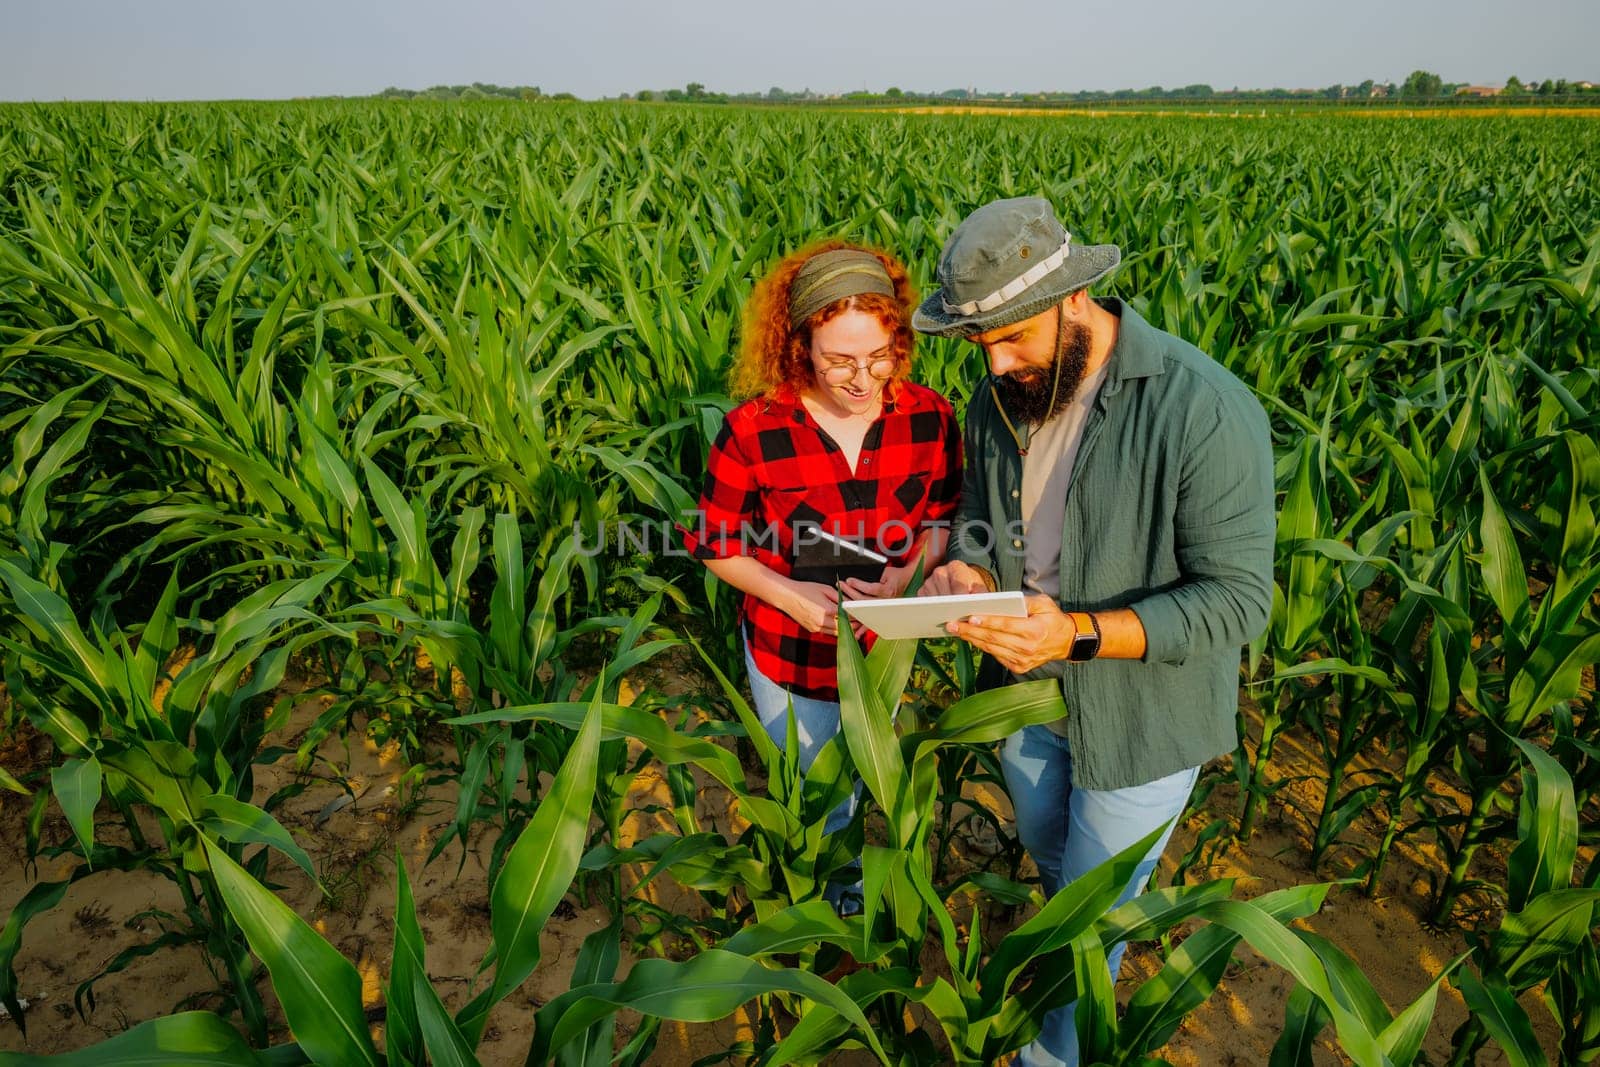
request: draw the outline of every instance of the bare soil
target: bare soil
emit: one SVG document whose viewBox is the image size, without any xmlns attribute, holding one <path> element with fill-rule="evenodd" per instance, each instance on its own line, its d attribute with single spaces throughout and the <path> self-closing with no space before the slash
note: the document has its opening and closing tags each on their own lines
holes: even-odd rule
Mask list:
<svg viewBox="0 0 1600 1067">
<path fill-rule="evenodd" d="M 357 734 L 323 742 L 309 771 L 297 771 L 293 755 L 257 770 L 256 801 L 297 780 L 307 787 L 277 810 L 278 817 L 314 859 L 326 896 L 289 862 L 275 855 L 269 872 L 281 895 L 352 961 L 360 974 L 376 1040 L 382 1038 L 381 987 L 390 967 L 395 909 L 395 856 L 405 857 L 427 943 L 429 970 L 449 1009 L 459 1008 L 484 985 L 477 969 L 490 943 L 487 868 L 494 832 L 476 832 L 465 850 L 455 841 L 430 865 L 426 857 L 454 818 L 455 783 L 432 783 L 413 796 L 401 779 L 407 769 L 396 746 L 381 747 Z M 11 1021 L 0 1022 L 0 1049 L 55 1053 L 83 1048 L 147 1019 L 181 1009 L 215 1005 L 217 984 L 197 947 L 159 951 L 96 983 L 94 1009 L 83 1019 L 74 1006 L 74 989 L 126 948 L 160 935 L 162 922 L 151 911 L 182 912 L 172 883 L 150 874 L 112 872 L 85 877 L 69 889 L 62 904 L 28 925 L 17 961 L 21 992 L 28 1001 L 26 1041 Z M 1442 864 L 1416 841 L 1398 843 L 1374 899 L 1355 889 L 1335 888 L 1322 912 L 1305 923 L 1355 958 L 1392 1011 L 1408 1005 L 1467 944 L 1460 929 L 1436 930 L 1427 925 L 1428 873 Z M 1320 780 L 1310 776 L 1283 789 L 1251 841 L 1231 844 L 1190 869 L 1187 878 L 1236 877 L 1241 897 L 1348 875 L 1383 829 L 1376 813 L 1358 819 L 1318 873 L 1307 868 L 1309 832 L 1300 811 L 1315 811 L 1323 799 Z M 1243 947 L 1215 995 L 1185 1021 L 1161 1054 L 1178 1067 L 1267 1063 L 1293 979 Z M 580 945 L 610 918 L 602 904 L 573 893 L 547 925 L 542 936 L 543 962 L 527 983 L 494 1011 L 479 1054 L 485 1064 L 521 1064 L 530 1042 L 533 1010 L 567 989 Z M 29 800 L 0 790 L 0 914 L 7 914 L 34 883 L 64 878 L 73 866 L 66 858 L 27 866 L 23 840 Z M 685 1065 L 755 1036 L 743 1012 L 713 1025 L 663 1024 L 651 1063 Z M 667 782 L 650 766 L 635 781 L 622 845 L 671 827 Z M 1178 828 L 1164 861 L 1165 878 L 1213 819 L 1238 816 L 1239 796 L 1224 783 Z M 1448 1059 L 1451 1032 L 1467 1018 L 1459 995 L 1445 986 L 1423 1050 L 1433 1064 Z M 1118 989 L 1123 1001 L 1162 965 L 1160 944 L 1130 945 Z M 0 764 L 19 776 L 46 757 L 47 741 L 22 729 L 0 751 Z M 696 810 L 705 824 L 736 833 L 739 814 L 725 790 L 702 783 Z M 1291 734 L 1280 739 L 1271 770 L 1277 778 L 1310 775 L 1321 763 Z M 635 684 L 681 692 L 704 685 L 689 663 L 679 660 L 680 677 L 649 669 Z M 678 913 L 693 913 L 700 901 L 660 877 L 642 891 Z M 1545 1049 L 1553 1056 L 1557 1029 L 1532 995 L 1524 1001 Z M 289 728 L 291 747 L 323 707 L 310 698 L 296 707 Z M 1492 881 L 1503 877 L 1503 852 L 1485 849 L 1473 873 Z M 71 832 L 52 803 L 44 821 L 43 841 L 63 843 Z M 279 1041 L 289 1036 L 268 982 L 259 982 Z M 1343 1063 L 1328 1029 L 1318 1062 Z M 1493 923 L 1491 901 L 1467 899 L 1464 908 Z M 622 1017 L 619 1041 L 633 1033 L 638 1020 Z M 989 789 L 980 799 L 1004 810 L 1004 797 Z M 1492 1045 L 1479 1063 L 1506 1062 Z M 1389 754 L 1374 751 L 1368 764 L 1384 765 Z M 838 1063 L 864 1062 L 858 1054 L 841 1054 Z M 620 975 L 633 962 L 625 946 Z"/>
</svg>

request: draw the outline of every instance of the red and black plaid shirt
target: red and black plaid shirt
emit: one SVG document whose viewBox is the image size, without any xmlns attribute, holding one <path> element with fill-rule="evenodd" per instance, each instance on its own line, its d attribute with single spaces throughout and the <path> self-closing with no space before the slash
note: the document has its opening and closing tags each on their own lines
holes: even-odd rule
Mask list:
<svg viewBox="0 0 1600 1067">
<path fill-rule="evenodd" d="M 728 414 L 712 448 L 700 504 L 699 528 L 684 530 L 686 548 L 698 559 L 721 559 L 749 555 L 781 575 L 790 575 L 796 529 L 810 524 L 878 550 L 899 566 L 929 523 L 949 523 L 957 507 L 962 473 L 961 437 L 950 403 L 935 391 L 903 381 L 886 387 L 883 413 L 868 430 L 853 475 L 843 453 L 790 390 L 745 402 Z M 799 695 L 837 701 L 836 634 L 810 633 L 777 607 L 746 594 L 740 610 L 757 668 L 768 678 Z"/>
</svg>

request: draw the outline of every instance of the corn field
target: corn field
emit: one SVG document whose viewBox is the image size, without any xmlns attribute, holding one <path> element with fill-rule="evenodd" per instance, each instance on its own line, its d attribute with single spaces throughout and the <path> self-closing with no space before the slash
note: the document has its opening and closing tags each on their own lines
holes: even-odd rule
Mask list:
<svg viewBox="0 0 1600 1067">
<path fill-rule="evenodd" d="M 1594 674 L 1600 646 L 1600 126 L 1581 118 L 1007 118 L 409 101 L 171 106 L 0 106 L 0 744 L 40 737 L 46 759 L 0 765 L 0 809 L 25 837 L 0 940 L 0 1064 L 31 1064 L 17 960 L 32 922 L 87 878 L 109 897 L 133 870 L 170 881 L 183 906 L 79 989 L 72 1010 L 92 1019 L 95 989 L 154 953 L 196 948 L 216 981 L 206 1006 L 143 1020 L 58 1062 L 475 1064 L 492 1016 L 532 1015 L 527 1063 L 646 1063 L 665 1022 L 703 1024 L 745 1011 L 755 1036 L 715 1062 L 812 1063 L 849 1051 L 889 1064 L 988 1063 L 1032 1039 L 1045 1012 L 1074 998 L 1086 1063 L 1150 1064 L 1245 944 L 1289 978 L 1273 1064 L 1309 1064 L 1320 1040 L 1360 1067 L 1420 1063 L 1442 984 L 1459 992 L 1471 1015 L 1450 1038 L 1452 1063 L 1589 1064 L 1600 1058 L 1600 730 Z M 1310 842 L 1307 884 L 1251 898 L 1230 880 L 1178 880 L 1108 911 L 1143 851 L 1137 847 L 1043 904 L 1002 816 L 962 794 L 963 781 L 999 782 L 994 742 L 1070 711 L 1049 682 L 975 693 L 973 660 L 958 646 L 881 641 L 867 655 L 841 630 L 842 731 L 807 772 L 759 726 L 740 694 L 733 597 L 694 562 L 657 544 L 590 553 L 607 530 L 669 527 L 692 506 L 721 415 L 741 303 L 762 270 L 807 239 L 836 234 L 895 252 L 926 292 L 941 242 L 968 211 L 991 198 L 1047 195 L 1076 237 L 1121 244 L 1126 262 L 1107 285 L 1154 324 L 1193 342 L 1254 388 L 1272 419 L 1280 507 L 1273 620 L 1242 661 L 1239 749 L 1205 776 L 1238 803 L 1203 836 L 1247 852 L 1267 817 L 1293 820 Z M 394 856 L 395 914 L 375 1020 L 354 963 L 279 892 L 290 881 L 329 890 L 258 769 L 286 757 L 309 774 L 318 743 L 355 736 L 398 746 L 416 799 L 451 785 L 426 866 L 484 844 L 490 935 L 468 996 L 433 980 L 406 859 Z M 1295 925 L 1335 892 L 1359 908 L 1406 845 L 1437 858 L 1425 910 L 1471 944 L 1407 1004 L 1385 1004 L 1346 950 Z M 540 931 L 568 899 L 599 903 L 609 920 L 582 943 L 568 991 L 533 1008 L 510 999 L 542 965 Z M 921 339 L 915 376 L 963 405 L 984 370 L 976 348 Z M 1119 941 L 1162 941 L 1163 965 L 1118 1009 L 1104 958 Z M 950 841 L 976 821 L 995 825 L 1005 847 L 989 869 L 955 871 Z M 643 774 L 666 781 L 662 831 L 633 833 L 633 787 Z M 666 656 L 711 681 L 686 695 L 636 681 Z M 861 862 L 866 912 L 840 919 L 821 895 Z M 291 737 L 284 685 L 308 678 L 326 710 Z M 706 821 L 694 800 L 712 784 L 735 799 L 738 823 Z M 867 796 L 847 829 L 824 834 L 823 820 L 859 779 Z M 674 913 L 644 889 L 667 881 L 696 906 Z M 1288 786 L 1309 773 L 1321 805 L 1285 805 Z M 991 905 L 1024 909 L 1009 929 L 984 928 Z M 1314 754 L 1310 770 L 1279 758 L 1288 740 Z"/>
</svg>

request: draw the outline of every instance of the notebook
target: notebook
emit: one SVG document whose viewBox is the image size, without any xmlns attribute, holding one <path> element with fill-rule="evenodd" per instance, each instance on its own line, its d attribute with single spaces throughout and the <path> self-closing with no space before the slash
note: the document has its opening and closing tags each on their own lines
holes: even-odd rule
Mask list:
<svg viewBox="0 0 1600 1067">
<path fill-rule="evenodd" d="M 794 579 L 833 585 L 850 578 L 872 581 L 878 580 L 889 561 L 887 557 L 867 547 L 859 545 L 814 526 L 807 526 L 797 531 L 791 574 Z"/>
</svg>

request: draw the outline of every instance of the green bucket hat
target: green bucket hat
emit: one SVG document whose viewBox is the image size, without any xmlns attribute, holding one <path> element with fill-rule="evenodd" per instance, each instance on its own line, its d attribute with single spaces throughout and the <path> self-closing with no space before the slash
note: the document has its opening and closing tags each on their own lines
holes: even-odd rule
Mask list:
<svg viewBox="0 0 1600 1067">
<path fill-rule="evenodd" d="M 1037 196 L 992 201 L 971 213 L 950 236 L 941 252 L 936 275 L 940 287 L 913 313 L 912 323 L 917 332 L 946 337 L 965 337 L 1021 321 L 1054 306 L 1066 296 L 1106 276 L 1120 264 L 1121 254 L 1117 245 L 1075 245 L 1064 227 L 1055 219 L 1051 203 Z"/>
</svg>

